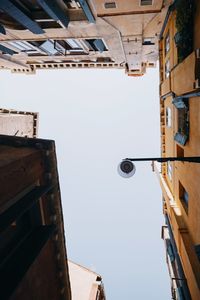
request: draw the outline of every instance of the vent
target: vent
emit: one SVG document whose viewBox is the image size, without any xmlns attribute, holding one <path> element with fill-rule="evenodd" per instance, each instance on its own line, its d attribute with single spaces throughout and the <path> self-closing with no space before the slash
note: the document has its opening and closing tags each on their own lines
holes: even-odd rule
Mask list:
<svg viewBox="0 0 200 300">
<path fill-rule="evenodd" d="M 141 4 L 142 6 L 147 5 L 152 5 L 152 0 L 141 0 Z"/>
<path fill-rule="evenodd" d="M 116 8 L 116 3 L 114 2 L 106 2 L 104 5 L 105 9 L 111 9 Z"/>
</svg>

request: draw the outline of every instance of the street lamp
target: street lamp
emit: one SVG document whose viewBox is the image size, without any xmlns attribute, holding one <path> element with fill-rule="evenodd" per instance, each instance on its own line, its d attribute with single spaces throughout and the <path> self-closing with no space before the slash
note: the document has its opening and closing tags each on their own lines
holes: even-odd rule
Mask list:
<svg viewBox="0 0 200 300">
<path fill-rule="evenodd" d="M 134 161 L 156 161 L 161 163 L 171 161 L 178 161 L 187 162 L 200 163 L 200 156 L 196 157 L 168 157 L 150 158 L 127 158 L 122 160 L 118 166 L 118 171 L 119 175 L 125 178 L 128 178 L 134 175 L 136 170 L 136 168 L 133 162 Z"/>
</svg>

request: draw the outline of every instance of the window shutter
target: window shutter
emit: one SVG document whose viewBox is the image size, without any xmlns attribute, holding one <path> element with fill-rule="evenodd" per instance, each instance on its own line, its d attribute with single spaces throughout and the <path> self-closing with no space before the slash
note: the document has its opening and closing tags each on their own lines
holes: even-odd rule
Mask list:
<svg viewBox="0 0 200 300">
<path fill-rule="evenodd" d="M 185 103 L 185 99 L 181 97 L 176 97 L 178 98 L 174 98 L 172 102 L 177 109 L 180 109 L 187 108 L 186 104 Z"/>
<path fill-rule="evenodd" d="M 177 287 L 178 300 L 184 300 L 185 298 L 183 291 L 183 288 L 180 286 Z"/>
<path fill-rule="evenodd" d="M 176 133 L 174 137 L 174 140 L 180 144 L 184 146 L 188 138 L 189 137 L 180 133 Z"/>
<path fill-rule="evenodd" d="M 16 52 L 11 49 L 7 47 L 5 47 L 5 46 L 0 44 L 0 51 L 1 51 L 6 54 L 12 55 L 16 53 Z"/>
<path fill-rule="evenodd" d="M 167 240 L 167 252 L 170 258 L 170 260 L 172 263 L 175 259 L 175 258 L 172 246 L 170 240 Z"/>
<path fill-rule="evenodd" d="M 195 246 L 195 251 L 197 255 L 199 260 L 200 260 L 200 244 Z"/>
<path fill-rule="evenodd" d="M 86 41 L 89 43 L 92 48 L 96 51 L 102 52 L 107 50 L 102 40 L 103 39 L 87 39 Z"/>
</svg>

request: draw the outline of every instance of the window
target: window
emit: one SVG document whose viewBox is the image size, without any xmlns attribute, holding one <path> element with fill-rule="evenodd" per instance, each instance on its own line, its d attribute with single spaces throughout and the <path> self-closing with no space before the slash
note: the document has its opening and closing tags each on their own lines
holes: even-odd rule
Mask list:
<svg viewBox="0 0 200 300">
<path fill-rule="evenodd" d="M 66 42 L 70 45 L 72 49 L 81 49 L 81 47 L 77 40 L 73 39 L 66 39 Z"/>
<path fill-rule="evenodd" d="M 116 3 L 114 2 L 106 2 L 104 5 L 105 9 L 109 9 L 116 8 Z"/>
<path fill-rule="evenodd" d="M 179 197 L 183 206 L 183 207 L 185 210 L 187 214 L 188 212 L 189 196 L 188 192 L 186 190 L 183 186 L 179 180 Z"/>
<path fill-rule="evenodd" d="M 19 50 L 22 51 L 27 52 L 25 51 L 30 51 L 35 50 L 34 46 L 33 46 L 29 43 L 25 41 L 12 41 L 7 43 L 10 44 L 12 46 L 13 46 Z"/>
<path fill-rule="evenodd" d="M 175 261 L 175 257 L 174 252 L 170 239 L 166 239 L 166 244 L 167 252 L 169 256 L 171 262 L 174 262 Z"/>
<path fill-rule="evenodd" d="M 178 109 L 178 130 L 174 137 L 175 140 L 180 144 L 184 146 L 189 138 L 189 102 L 187 98 L 177 97 L 172 102 L 177 109 Z"/>
<path fill-rule="evenodd" d="M 141 44 L 146 45 L 156 45 L 154 44 L 156 43 L 152 42 L 152 38 L 143 38 L 143 43 Z"/>
<path fill-rule="evenodd" d="M 44 52 L 37 47 L 39 46 L 35 44 L 38 42 L 24 41 L 7 41 L 9 42 L 4 42 L 4 44 L 11 49 L 12 49 L 17 52 L 15 53 L 20 53 L 22 52 L 32 55 L 38 54 L 36 55 L 44 54 Z"/>
<path fill-rule="evenodd" d="M 71 49 L 71 47 L 63 40 L 55 40 L 54 42 L 54 46 L 58 53 L 62 54 L 60 55 L 65 55 L 67 54 L 67 50 Z"/>
<path fill-rule="evenodd" d="M 198 257 L 199 261 L 200 261 L 200 244 L 196 245 L 195 246 L 195 251 Z"/>
<path fill-rule="evenodd" d="M 172 122 L 172 118 L 171 109 L 172 108 L 168 107 L 166 109 L 166 125 L 167 127 L 171 127 Z"/>
<path fill-rule="evenodd" d="M 169 30 L 165 39 L 165 55 L 169 52 L 170 48 L 170 39 Z"/>
<path fill-rule="evenodd" d="M 172 180 L 172 167 L 171 162 L 168 161 L 167 164 L 167 173 L 170 180 L 171 182 Z"/>
<path fill-rule="evenodd" d="M 102 39 L 87 39 L 86 41 L 90 46 L 93 51 L 98 51 L 100 52 L 107 51 L 107 49 Z"/>
<path fill-rule="evenodd" d="M 24 52 L 30 56 L 47 55 L 53 55 L 51 56 L 58 55 L 77 54 L 81 54 L 85 53 L 85 51 L 81 42 L 77 40 L 73 39 L 59 40 L 53 40 L 49 39 L 51 40 L 35 41 L 18 41 L 6 42 L 7 46 L 11 49 L 20 53 Z"/>
<path fill-rule="evenodd" d="M 44 42 L 40 45 L 40 49 L 44 50 L 45 52 L 51 55 L 55 55 L 57 52 L 57 51 L 54 46 L 54 43 L 50 40 L 48 40 Z"/>
<path fill-rule="evenodd" d="M 74 55 L 85 54 L 89 51 L 88 47 L 85 45 L 84 40 L 74 39 L 66 39 L 65 41 L 67 44 L 68 45 L 66 49 L 68 50 L 67 53 L 68 54 Z"/>
<path fill-rule="evenodd" d="M 8 47 L 7 43 L 1 43 L 0 46 L 0 52 L 4 53 L 2 54 L 7 54 L 12 55 L 17 53 L 12 49 L 9 47 Z"/>
<path fill-rule="evenodd" d="M 168 59 L 165 64 L 165 78 L 168 78 L 170 73 L 170 60 Z"/>
<path fill-rule="evenodd" d="M 77 2 L 73 0 L 69 1 L 71 0 L 66 0 L 64 1 L 66 6 L 67 6 L 68 9 L 80 9 L 81 7 L 79 2 L 77 0 Z"/>
<path fill-rule="evenodd" d="M 60 40 L 56 40 L 50 39 L 41 41 L 16 41 L 2 42 L 0 45 L 0 51 L 7 53 L 12 55 L 16 53 L 25 53 L 29 56 L 56 56 L 65 55 L 63 56 L 70 55 L 80 55 L 87 54 L 91 51 L 98 51 L 100 52 L 107 51 L 105 44 L 102 39 L 74 39 L 70 38 L 68 39 Z"/>
<path fill-rule="evenodd" d="M 86 50 L 83 49 L 83 45 L 82 45 L 81 41 L 73 39 L 68 39 L 64 40 L 55 40 L 54 42 L 54 46 L 57 51 L 62 55 L 67 55 L 84 54 Z"/>
<path fill-rule="evenodd" d="M 141 0 L 141 6 L 148 5 L 152 5 L 152 0 Z"/>
<path fill-rule="evenodd" d="M 64 40 L 47 40 L 45 41 L 34 41 L 32 42 L 34 45 L 36 47 L 41 51 L 47 55 L 53 56 L 58 55 L 64 55 L 68 54 L 67 51 L 71 49 L 70 45 Z"/>
</svg>

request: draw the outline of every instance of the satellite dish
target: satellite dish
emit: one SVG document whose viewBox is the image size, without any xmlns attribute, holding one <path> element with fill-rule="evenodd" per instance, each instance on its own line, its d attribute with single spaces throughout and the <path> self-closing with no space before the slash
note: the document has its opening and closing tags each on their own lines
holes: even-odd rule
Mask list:
<svg viewBox="0 0 200 300">
<path fill-rule="evenodd" d="M 136 168 L 132 161 L 128 160 L 129 159 L 125 159 L 123 160 L 122 161 L 118 166 L 118 171 L 119 175 L 125 178 L 127 178 L 131 177 L 135 174 Z"/>
</svg>

